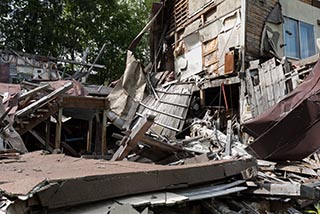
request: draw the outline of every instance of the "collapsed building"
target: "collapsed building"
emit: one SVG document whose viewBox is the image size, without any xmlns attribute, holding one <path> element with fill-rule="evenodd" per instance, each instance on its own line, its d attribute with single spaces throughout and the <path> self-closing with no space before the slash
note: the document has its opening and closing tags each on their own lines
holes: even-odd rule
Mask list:
<svg viewBox="0 0 320 214">
<path fill-rule="evenodd" d="M 84 81 L 94 67 L 104 68 L 100 65 L 38 56 L 12 51 L 2 51 L 0 64 L 2 105 L 0 110 L 1 148 L 0 208 L 4 213 L 53 212 L 70 212 L 145 213 L 261 213 L 266 211 L 276 213 L 300 213 L 314 203 L 319 202 L 320 191 L 318 183 L 320 162 L 318 151 L 320 145 L 317 139 L 320 68 L 317 41 L 320 36 L 319 20 L 320 8 L 318 1 L 254 0 L 184 0 L 164 1 L 153 4 L 151 20 L 129 46 L 124 74 L 113 87 L 86 85 Z M 151 63 L 144 65 L 134 57 L 135 49 L 142 37 L 150 29 Z M 72 75 L 66 75 L 58 62 L 76 64 L 82 67 Z M 43 149 L 48 152 L 27 152 Z M 49 153 L 64 153 L 72 157 Z"/>
</svg>

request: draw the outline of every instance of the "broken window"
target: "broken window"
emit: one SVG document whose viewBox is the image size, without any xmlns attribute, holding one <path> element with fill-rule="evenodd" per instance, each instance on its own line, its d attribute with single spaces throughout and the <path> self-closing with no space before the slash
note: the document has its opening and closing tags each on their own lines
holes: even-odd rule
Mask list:
<svg viewBox="0 0 320 214">
<path fill-rule="evenodd" d="M 289 18 L 285 18 L 285 42 L 286 46 L 285 51 L 287 57 L 298 59 L 310 57 L 316 53 L 315 46 L 315 42 L 314 29 L 313 25 L 300 21 Z"/>
</svg>

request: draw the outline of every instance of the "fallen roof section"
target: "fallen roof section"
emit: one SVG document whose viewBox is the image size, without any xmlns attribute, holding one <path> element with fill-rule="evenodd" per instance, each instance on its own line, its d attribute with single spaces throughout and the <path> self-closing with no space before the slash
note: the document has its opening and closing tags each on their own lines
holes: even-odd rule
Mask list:
<svg viewBox="0 0 320 214">
<path fill-rule="evenodd" d="M 146 164 L 130 162 L 117 162 L 74 158 L 59 154 L 47 155 L 41 152 L 34 152 L 20 156 L 20 159 L 9 164 L 0 164 L 0 189 L 3 195 L 12 199 L 26 201 L 28 200 L 37 201 L 38 205 L 51 209 L 56 208 L 65 207 L 124 196 L 135 194 L 161 190 L 185 187 L 192 185 L 215 181 L 239 174 L 244 171 L 252 168 L 256 166 L 255 160 L 250 158 L 245 158 L 234 160 L 211 161 L 207 162 L 180 166 L 166 166 Z"/>
</svg>

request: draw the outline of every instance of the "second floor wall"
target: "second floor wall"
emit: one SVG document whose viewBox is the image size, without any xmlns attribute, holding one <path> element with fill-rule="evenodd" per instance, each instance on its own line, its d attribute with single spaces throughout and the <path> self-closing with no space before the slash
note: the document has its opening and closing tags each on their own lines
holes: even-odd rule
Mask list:
<svg viewBox="0 0 320 214">
<path fill-rule="evenodd" d="M 317 46 L 317 38 L 320 38 L 320 10 L 315 3 L 315 1 L 307 0 L 263 0 L 265 1 L 247 0 L 246 5 L 246 59 L 249 60 L 263 57 L 268 58 L 274 56 L 281 58 L 285 56 L 290 60 L 297 60 L 309 57 L 320 52 Z"/>
</svg>

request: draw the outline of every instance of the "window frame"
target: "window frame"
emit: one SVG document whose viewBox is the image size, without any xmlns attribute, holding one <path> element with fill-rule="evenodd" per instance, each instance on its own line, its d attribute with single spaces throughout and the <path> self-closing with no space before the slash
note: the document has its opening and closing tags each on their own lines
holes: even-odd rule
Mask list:
<svg viewBox="0 0 320 214">
<path fill-rule="evenodd" d="M 298 52 L 299 58 L 292 56 L 288 56 L 287 54 L 287 50 L 285 46 L 284 50 L 284 54 L 287 58 L 297 60 L 301 60 L 302 58 L 302 52 L 301 48 L 302 44 L 301 35 L 301 23 L 308 25 L 309 25 L 312 27 L 313 37 L 313 46 L 315 54 L 317 53 L 316 40 L 315 30 L 315 26 L 314 25 L 307 22 L 295 19 L 290 17 L 284 16 L 283 30 L 284 38 L 284 44 L 287 44 L 287 38 L 286 40 L 287 35 L 286 30 L 286 23 L 285 23 L 287 19 L 289 19 L 293 21 L 297 22 L 298 37 L 299 45 L 298 43 L 298 48 L 299 54 Z"/>
</svg>

